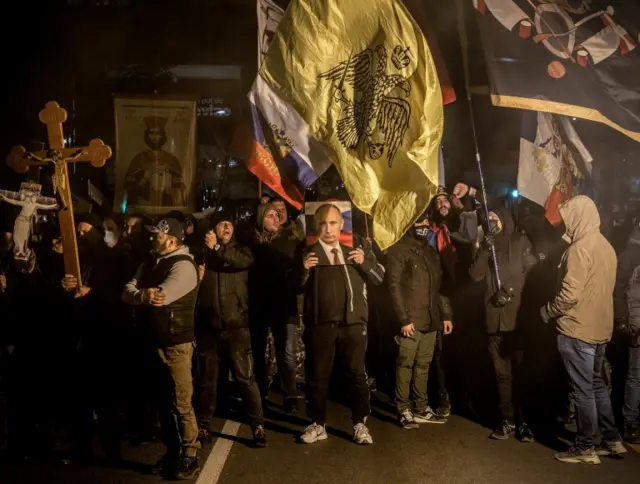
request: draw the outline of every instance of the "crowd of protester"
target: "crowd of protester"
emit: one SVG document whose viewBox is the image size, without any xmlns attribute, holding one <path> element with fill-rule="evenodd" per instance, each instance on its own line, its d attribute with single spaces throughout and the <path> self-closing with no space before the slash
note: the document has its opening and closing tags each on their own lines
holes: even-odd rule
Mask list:
<svg viewBox="0 0 640 484">
<path fill-rule="evenodd" d="M 214 418 L 228 414 L 232 395 L 242 402 L 255 447 L 266 447 L 265 413 L 276 399 L 269 392 L 281 392 L 284 413 L 299 413 L 304 406 L 310 424 L 300 432 L 300 441 L 308 444 L 327 439 L 328 400 L 335 391 L 351 408 L 355 443 L 365 445 L 374 443 L 368 427 L 372 392 L 389 393 L 402 429 L 416 429 L 422 424 L 445 424 L 452 412 L 483 419 L 496 412 L 491 439 L 533 442 L 535 428 L 559 416 L 578 425 L 574 446 L 554 457 L 564 462 L 597 464 L 601 456 L 625 453 L 624 441 L 640 443 L 640 220 L 633 220 L 622 244 L 616 230 L 618 256 L 601 231 L 597 206 L 586 196 L 576 196 L 559 209 L 565 227 L 553 228 L 540 213 L 518 218 L 498 200 L 482 201 L 474 188 L 458 183 L 450 194 L 440 188 L 427 210 L 401 240 L 384 253 L 368 238 L 355 235 L 353 247 L 340 244 L 343 214 L 329 201 L 315 212 L 317 240 L 310 244 L 281 199 L 263 199 L 256 210 L 255 227 L 237 227 L 233 214 L 222 209 L 199 221 L 177 211 L 151 219 L 141 214 L 76 217 L 81 281 L 64 271 L 63 248 L 54 228 L 39 228 L 26 260 L 13 257 L 10 216 L 4 216 L 0 254 L 1 382 L 7 405 L 8 448 L 17 456 L 45 453 L 56 447 L 57 425 L 65 428 L 77 459 L 93 457 L 92 439 L 97 435 L 108 461 L 121 461 L 121 440 L 152 441 L 158 427 L 167 452 L 153 470 L 178 479 L 190 478 L 199 470 L 198 449 L 214 437 Z M 608 362 L 624 362 L 622 398 L 612 397 Z M 495 383 L 476 375 L 486 358 L 491 364 Z M 331 385 L 332 374 L 340 379 L 340 386 Z"/>
</svg>

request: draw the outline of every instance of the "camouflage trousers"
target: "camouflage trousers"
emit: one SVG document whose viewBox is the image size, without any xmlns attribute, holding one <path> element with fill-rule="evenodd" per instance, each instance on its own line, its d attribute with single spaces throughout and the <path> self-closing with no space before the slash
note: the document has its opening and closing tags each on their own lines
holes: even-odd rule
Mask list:
<svg viewBox="0 0 640 484">
<path fill-rule="evenodd" d="M 301 316 L 299 319 L 299 323 L 296 328 L 296 353 L 295 357 L 296 361 L 296 382 L 300 383 L 305 381 L 304 367 L 305 355 L 305 348 L 303 340 L 304 324 Z M 272 384 L 277 371 L 277 360 L 275 342 L 272 332 L 269 329 L 265 356 L 267 367 L 267 374 L 270 386 Z"/>
</svg>

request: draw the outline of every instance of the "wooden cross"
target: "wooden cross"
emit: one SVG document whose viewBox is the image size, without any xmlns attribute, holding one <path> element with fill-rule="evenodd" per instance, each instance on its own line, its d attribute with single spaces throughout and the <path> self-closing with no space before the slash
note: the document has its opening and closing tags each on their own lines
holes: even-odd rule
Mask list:
<svg viewBox="0 0 640 484">
<path fill-rule="evenodd" d="M 82 287 L 81 274 L 77 243 L 71 191 L 67 164 L 75 162 L 89 162 L 95 167 L 102 167 L 111 156 L 113 151 L 99 139 L 93 139 L 87 147 L 65 148 L 62 124 L 67 120 L 67 112 L 56 101 L 49 101 L 39 115 L 39 120 L 47 126 L 49 145 L 49 149 L 31 153 L 21 146 L 17 146 L 12 149 L 6 160 L 7 164 L 19 173 L 26 173 L 30 166 L 37 166 L 52 163 L 56 169 L 53 180 L 55 192 L 59 195 L 61 202 L 61 208 L 59 212 L 59 219 L 63 248 L 65 273 L 74 275 L 78 280 L 78 288 Z"/>
</svg>

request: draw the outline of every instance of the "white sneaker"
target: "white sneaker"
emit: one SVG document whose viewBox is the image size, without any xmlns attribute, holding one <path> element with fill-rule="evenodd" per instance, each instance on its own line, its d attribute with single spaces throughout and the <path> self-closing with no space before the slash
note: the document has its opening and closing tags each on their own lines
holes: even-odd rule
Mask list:
<svg viewBox="0 0 640 484">
<path fill-rule="evenodd" d="M 300 437 L 300 441 L 307 444 L 311 444 L 322 440 L 326 440 L 328 437 L 325 426 L 320 426 L 314 422 L 314 423 L 309 426 L 305 429 L 303 433 Z"/>
<path fill-rule="evenodd" d="M 373 440 L 370 434 L 368 429 L 364 423 L 359 423 L 354 426 L 354 440 L 357 444 L 362 445 L 368 445 L 373 444 Z"/>
</svg>

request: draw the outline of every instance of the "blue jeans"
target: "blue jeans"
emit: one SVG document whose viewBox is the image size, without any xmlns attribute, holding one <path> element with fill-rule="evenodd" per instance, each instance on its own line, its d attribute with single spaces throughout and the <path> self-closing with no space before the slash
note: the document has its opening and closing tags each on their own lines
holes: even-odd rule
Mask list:
<svg viewBox="0 0 640 484">
<path fill-rule="evenodd" d="M 625 427 L 631 427 L 636 428 L 640 427 L 640 412 L 639 408 L 640 404 L 640 347 L 636 348 L 629 348 L 629 360 L 627 377 L 625 391 L 625 401 L 623 409 L 623 414 Z"/>
<path fill-rule="evenodd" d="M 575 396 L 577 426 L 576 447 L 582 450 L 588 450 L 594 446 L 597 432 L 599 427 L 603 441 L 620 441 L 621 438 L 615 424 L 611 401 L 604 379 L 603 366 L 606 344 L 591 344 L 560 334 L 557 339 L 558 349 L 569 377 L 571 388 Z"/>
</svg>

